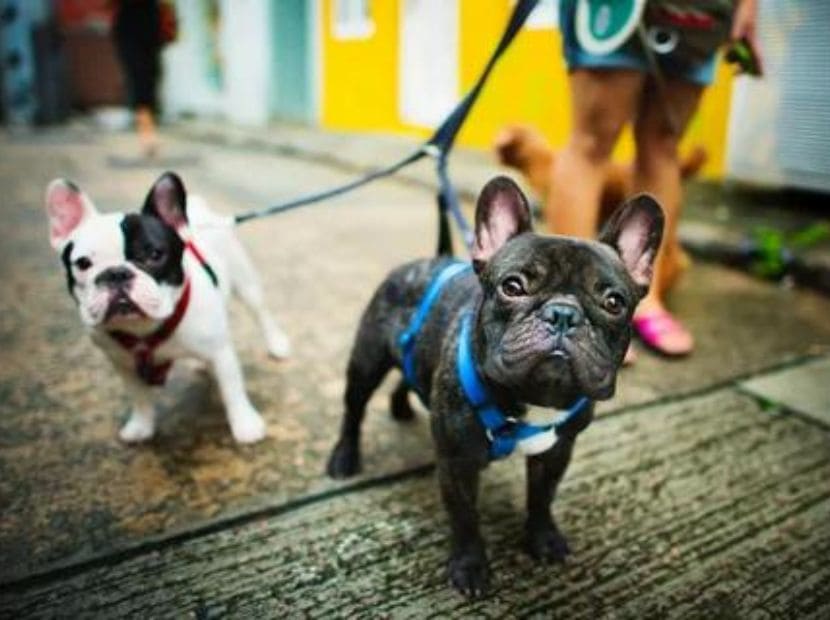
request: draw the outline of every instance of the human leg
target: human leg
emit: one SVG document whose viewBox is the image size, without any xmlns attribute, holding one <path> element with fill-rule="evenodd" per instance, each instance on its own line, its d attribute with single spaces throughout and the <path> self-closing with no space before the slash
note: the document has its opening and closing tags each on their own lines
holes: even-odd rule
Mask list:
<svg viewBox="0 0 830 620">
<path fill-rule="evenodd" d="M 635 324 L 646 342 L 667 355 L 682 355 L 691 351 L 694 345 L 692 335 L 666 312 L 664 301 L 668 286 L 673 282 L 683 262 L 683 254 L 679 244 L 677 232 L 682 200 L 681 168 L 678 153 L 678 145 L 689 122 L 697 109 L 704 87 L 684 80 L 668 78 L 664 94 L 658 92 L 652 79 L 648 80 L 635 118 L 634 131 L 637 152 L 634 170 L 634 186 L 636 191 L 645 191 L 655 195 L 663 207 L 666 219 L 662 248 L 655 264 L 655 271 L 650 292 L 640 303 L 635 318 Z M 676 129 L 667 118 L 667 107 L 671 111 Z"/>
<path fill-rule="evenodd" d="M 645 74 L 632 69 L 575 69 L 569 76 L 573 127 L 568 143 L 555 159 L 551 171 L 552 183 L 545 207 L 545 216 L 550 230 L 555 233 L 590 238 L 595 235 L 601 194 L 607 166 L 615 144 L 624 125 L 635 114 Z"/>
</svg>

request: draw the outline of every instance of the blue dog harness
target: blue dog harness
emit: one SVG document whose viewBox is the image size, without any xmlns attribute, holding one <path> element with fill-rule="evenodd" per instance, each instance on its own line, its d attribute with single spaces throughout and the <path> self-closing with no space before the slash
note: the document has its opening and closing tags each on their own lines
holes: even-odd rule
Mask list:
<svg viewBox="0 0 830 620">
<path fill-rule="evenodd" d="M 458 275 L 469 272 L 471 268 L 470 264 L 459 261 L 452 261 L 437 272 L 429 283 L 412 319 L 409 326 L 399 337 L 399 344 L 402 354 L 402 368 L 405 379 L 411 388 L 415 389 L 422 401 L 426 400 L 420 392 L 416 375 L 414 353 L 415 339 L 427 318 L 432 307 L 439 296 L 445 284 Z"/>
<path fill-rule="evenodd" d="M 471 313 L 462 316 L 457 351 L 457 374 L 466 398 L 475 411 L 490 443 L 490 458 L 497 459 L 507 457 L 516 450 L 526 455 L 538 454 L 547 450 L 556 442 L 558 430 L 584 411 L 591 401 L 586 397 L 580 397 L 571 407 L 564 411 L 551 423 L 539 425 L 505 415 L 495 404 L 476 370 L 472 352 Z M 455 260 L 439 270 L 429 283 L 408 327 L 399 338 L 404 376 L 409 386 L 416 390 L 424 402 L 423 394 L 419 390 L 415 370 L 414 347 L 416 337 L 445 285 L 456 276 L 471 271 L 471 265 Z"/>
</svg>

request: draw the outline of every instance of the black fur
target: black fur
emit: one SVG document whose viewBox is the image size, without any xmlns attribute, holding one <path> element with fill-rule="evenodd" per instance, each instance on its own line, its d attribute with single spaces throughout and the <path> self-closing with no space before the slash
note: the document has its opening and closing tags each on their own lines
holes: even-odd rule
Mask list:
<svg viewBox="0 0 830 620">
<path fill-rule="evenodd" d="M 77 297 L 74 290 L 76 282 L 72 268 L 72 261 L 71 256 L 74 246 L 74 242 L 69 242 L 65 247 L 61 255 L 61 259 L 65 269 L 68 290 L 71 296 L 77 301 Z"/>
<path fill-rule="evenodd" d="M 156 217 L 132 213 L 124 216 L 121 226 L 124 237 L 124 246 L 125 258 L 149 274 L 158 282 L 178 286 L 184 282 L 184 272 L 182 262 L 184 244 L 180 237 L 172 228 Z"/>
<path fill-rule="evenodd" d="M 164 172 L 149 191 L 142 208 L 142 213 L 160 219 L 175 229 L 187 223 L 187 215 L 186 210 L 187 194 L 181 178 L 173 172 Z"/>
<path fill-rule="evenodd" d="M 456 277 L 445 287 L 418 335 L 414 349 L 417 388 L 431 412 L 431 427 L 436 446 L 438 479 L 452 529 L 449 577 L 454 586 L 467 596 L 479 596 L 488 588 L 489 572 L 484 542 L 479 532 L 476 503 L 479 473 L 489 462 L 489 443 L 475 411 L 467 402 L 457 376 L 456 351 L 461 316 L 472 312 L 474 322 L 472 347 L 475 366 L 494 400 L 507 416 L 524 416 L 527 403 L 565 408 L 578 397 L 609 398 L 614 392 L 616 374 L 630 340 L 630 319 L 644 289 L 633 280 L 617 249 L 610 244 L 528 233 L 530 218 L 524 197 L 512 181 L 500 177 L 486 186 L 477 206 L 475 255 L 477 273 Z M 367 402 L 388 371 L 402 362 L 397 339 L 408 325 L 433 274 L 446 259 L 416 261 L 394 270 L 377 290 L 363 315 L 348 366 L 344 416 L 340 436 L 328 462 L 328 474 L 339 479 L 360 471 L 360 429 Z M 575 438 L 592 420 L 593 404 L 559 433 L 558 442 L 546 452 L 527 458 L 527 498 L 526 544 L 531 555 L 542 560 L 560 560 L 570 551 L 549 510 L 557 487 L 568 465 Z M 628 254 L 635 259 L 637 250 L 653 260 L 660 237 L 661 218 L 647 217 L 657 205 L 648 197 L 644 203 L 626 207 L 632 216 L 618 217 L 606 237 L 616 242 L 625 228 L 626 250 L 632 250 L 628 240 L 644 241 Z M 409 416 L 402 387 L 393 394 L 393 415 L 407 420 Z M 505 282 L 518 277 L 522 294 L 514 295 Z M 562 308 L 571 310 L 568 320 L 561 320 Z M 620 307 L 607 303 L 612 294 Z"/>
</svg>

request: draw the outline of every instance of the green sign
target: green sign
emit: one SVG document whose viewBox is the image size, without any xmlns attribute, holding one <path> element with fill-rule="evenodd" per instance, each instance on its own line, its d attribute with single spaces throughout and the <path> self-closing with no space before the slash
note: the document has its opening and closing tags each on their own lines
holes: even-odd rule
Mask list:
<svg viewBox="0 0 830 620">
<path fill-rule="evenodd" d="M 603 55 L 613 52 L 625 43 L 635 30 L 641 18 L 645 5 L 646 0 L 578 0 L 576 15 L 576 34 L 581 47 L 590 53 Z"/>
</svg>

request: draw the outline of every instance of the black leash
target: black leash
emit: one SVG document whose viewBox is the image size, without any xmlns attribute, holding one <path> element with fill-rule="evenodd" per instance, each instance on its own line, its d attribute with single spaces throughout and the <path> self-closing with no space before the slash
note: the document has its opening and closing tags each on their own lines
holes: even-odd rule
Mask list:
<svg viewBox="0 0 830 620">
<path fill-rule="evenodd" d="M 306 195 L 283 203 L 239 214 L 233 217 L 234 223 L 238 224 L 268 216 L 278 214 L 296 208 L 324 200 L 350 191 L 379 178 L 391 175 L 427 155 L 422 146 L 420 149 L 401 160 L 387 167 L 374 171 L 343 185 L 320 192 Z"/>
<path fill-rule="evenodd" d="M 473 87 L 438 128 L 429 140 L 408 156 L 389 166 L 373 171 L 346 184 L 320 192 L 310 194 L 282 203 L 236 215 L 233 222 L 237 224 L 280 213 L 327 199 L 350 191 L 377 179 L 391 175 L 426 156 L 436 157 L 436 171 L 439 183 L 437 198 L 439 214 L 438 255 L 452 255 L 452 250 L 449 217 L 453 217 L 469 250 L 473 240 L 473 232 L 461 210 L 457 194 L 448 174 L 448 157 L 458 133 L 497 61 L 507 49 L 536 5 L 539 0 L 518 0 L 504 33 L 484 69 Z"/>
<path fill-rule="evenodd" d="M 538 2 L 538 0 L 519 0 L 516 5 L 506 28 L 497 46 L 475 84 L 447 118 L 435 132 L 425 146 L 437 149 L 437 157 L 436 170 L 439 181 L 439 189 L 437 198 L 439 213 L 439 237 L 437 255 L 453 255 L 451 238 L 449 232 L 448 213 L 454 217 L 468 251 L 472 246 L 474 234 L 461 210 L 456 191 L 450 180 L 447 168 L 449 154 L 459 131 L 496 63 L 509 46 Z"/>
</svg>

